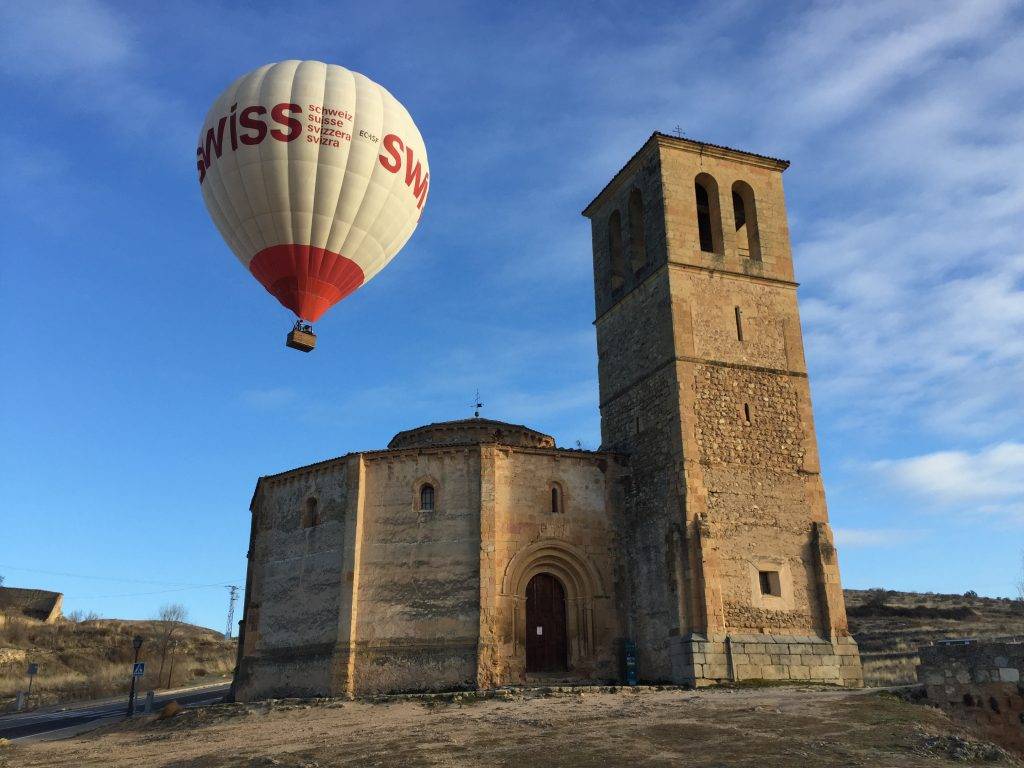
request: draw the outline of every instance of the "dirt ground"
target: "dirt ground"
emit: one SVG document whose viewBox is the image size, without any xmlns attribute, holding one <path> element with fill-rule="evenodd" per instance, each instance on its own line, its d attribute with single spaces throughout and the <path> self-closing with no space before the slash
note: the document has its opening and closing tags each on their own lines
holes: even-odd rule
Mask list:
<svg viewBox="0 0 1024 768">
<path fill-rule="evenodd" d="M 936 709 L 905 702 L 891 694 L 802 686 L 723 688 L 695 691 L 656 688 L 510 691 L 486 698 L 472 693 L 433 698 L 396 698 L 381 702 L 326 700 L 311 702 L 288 701 L 214 706 L 164 721 L 117 724 L 70 740 L 0 747 L 0 766 L 7 768 L 69 766 L 200 768 L 249 767 L 326 768 L 336 766 L 624 766 L 629 765 L 746 766 L 791 768 L 833 766 L 928 766 L 979 763 L 1004 766 L 1024 765 L 1006 753 L 958 727 Z"/>
</svg>

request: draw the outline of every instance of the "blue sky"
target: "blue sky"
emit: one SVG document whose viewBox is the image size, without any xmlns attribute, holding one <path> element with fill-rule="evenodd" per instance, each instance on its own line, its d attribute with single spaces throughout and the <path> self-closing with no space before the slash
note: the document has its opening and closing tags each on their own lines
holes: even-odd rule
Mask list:
<svg viewBox="0 0 1024 768">
<path fill-rule="evenodd" d="M 256 477 L 350 451 L 383 447 L 399 429 L 466 415 L 478 387 L 488 416 L 535 426 L 567 445 L 599 446 L 589 226 L 579 212 L 655 129 L 790 159 L 785 182 L 826 487 L 846 585 L 1012 595 L 1024 544 L 1024 115 L 1024 8 L 1013 2 L 665 3 L 627 9 L 621 4 L 438 3 L 428 9 L 382 3 L 117 3 L 5 3 L 0 11 L 0 64 L 8 118 L 2 123 L 2 403 L 0 569 L 8 584 L 65 591 L 67 607 L 121 617 L 151 617 L 162 603 L 181 601 L 199 624 L 224 626 L 228 583 L 243 584 L 250 498 Z M 207 107 L 232 79 L 264 63 L 287 58 L 321 59 L 361 71 L 387 87 L 410 109 L 431 155 L 431 193 L 419 230 L 389 268 L 318 322 L 319 349 L 306 357 L 282 347 L 290 314 L 243 271 L 209 221 L 194 174 L 195 138 Z"/>
</svg>

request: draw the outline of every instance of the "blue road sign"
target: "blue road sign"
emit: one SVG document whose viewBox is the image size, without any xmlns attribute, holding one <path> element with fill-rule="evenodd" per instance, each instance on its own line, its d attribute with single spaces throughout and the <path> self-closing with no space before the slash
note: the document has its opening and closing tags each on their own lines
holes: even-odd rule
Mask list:
<svg viewBox="0 0 1024 768">
<path fill-rule="evenodd" d="M 140 678 L 144 676 L 145 666 L 145 662 L 135 662 L 133 666 L 132 676 L 136 678 Z"/>
<path fill-rule="evenodd" d="M 35 676 L 38 672 L 38 663 L 29 663 L 28 668 L 28 676 Z"/>
</svg>

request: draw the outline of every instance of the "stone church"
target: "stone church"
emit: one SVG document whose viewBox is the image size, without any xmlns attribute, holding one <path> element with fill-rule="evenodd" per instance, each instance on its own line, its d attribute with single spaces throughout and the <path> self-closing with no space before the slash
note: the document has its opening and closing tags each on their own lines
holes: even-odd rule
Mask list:
<svg viewBox="0 0 1024 768">
<path fill-rule="evenodd" d="M 248 571 L 234 695 L 241 700 L 286 696 L 328 696 L 496 686 L 544 681 L 623 681 L 628 654 L 641 682 L 701 685 L 749 679 L 793 679 L 861 685 L 858 648 L 850 636 L 820 473 L 782 185 L 783 160 L 655 133 L 584 210 L 592 226 L 602 445 L 597 452 L 559 448 L 553 438 L 527 427 L 480 418 L 437 423 L 398 433 L 384 450 L 354 453 L 258 479 L 253 497 Z"/>
</svg>

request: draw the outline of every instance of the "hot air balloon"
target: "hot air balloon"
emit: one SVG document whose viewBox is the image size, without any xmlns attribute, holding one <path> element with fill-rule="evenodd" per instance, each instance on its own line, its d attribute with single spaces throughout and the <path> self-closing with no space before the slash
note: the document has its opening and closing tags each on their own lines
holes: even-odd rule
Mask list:
<svg viewBox="0 0 1024 768">
<path fill-rule="evenodd" d="M 308 352 L 316 345 L 311 323 L 382 270 L 407 242 L 419 222 L 429 190 L 429 166 L 422 136 L 405 108 L 385 89 L 361 74 L 323 62 L 289 60 L 261 67 L 239 78 L 220 95 L 207 114 L 197 144 L 197 169 L 204 202 L 222 236 L 248 271 L 298 319 L 287 340 L 288 346 Z"/>
</svg>

